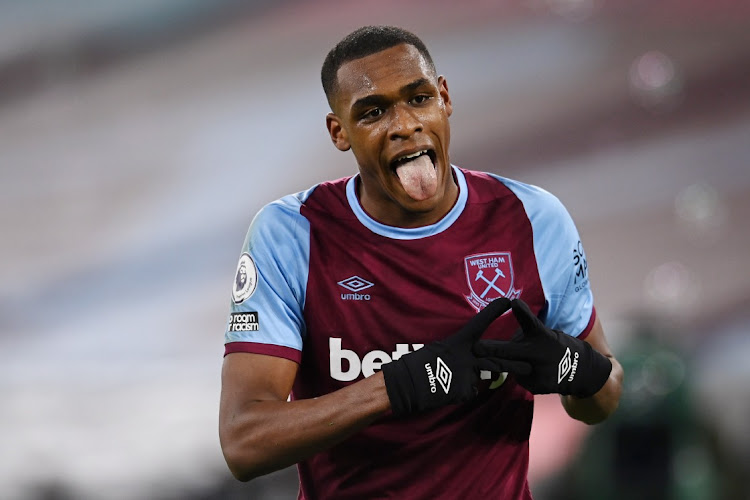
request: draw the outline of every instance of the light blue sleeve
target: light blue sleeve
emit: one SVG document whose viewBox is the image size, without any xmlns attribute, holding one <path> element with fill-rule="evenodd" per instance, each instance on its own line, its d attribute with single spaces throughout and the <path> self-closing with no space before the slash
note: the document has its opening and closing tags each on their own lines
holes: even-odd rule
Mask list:
<svg viewBox="0 0 750 500">
<path fill-rule="evenodd" d="M 303 314 L 308 274 L 310 232 L 309 221 L 300 214 L 301 205 L 311 191 L 288 196 L 267 205 L 258 212 L 250 225 L 243 247 L 233 285 L 230 311 L 225 334 L 225 343 L 238 342 L 251 342 L 286 347 L 301 351 L 305 334 L 305 325 Z"/>
<path fill-rule="evenodd" d="M 578 231 L 570 215 L 558 198 L 541 188 L 504 178 L 499 179 L 516 194 L 523 204 L 532 227 L 534 251 L 547 306 L 540 316 L 549 328 L 562 331 L 576 338 L 589 327 L 594 313 L 593 298 L 588 276 L 588 267 L 586 257 Z"/>
</svg>

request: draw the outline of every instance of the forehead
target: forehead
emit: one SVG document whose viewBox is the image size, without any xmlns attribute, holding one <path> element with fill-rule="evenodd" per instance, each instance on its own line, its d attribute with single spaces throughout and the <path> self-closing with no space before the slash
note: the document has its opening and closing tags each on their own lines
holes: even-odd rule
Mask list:
<svg viewBox="0 0 750 500">
<path fill-rule="evenodd" d="M 356 100 L 368 95 L 395 92 L 418 79 L 423 78 L 433 81 L 435 76 L 433 71 L 418 49 L 411 45 L 401 44 L 367 56 L 344 63 L 337 72 L 338 94 L 338 100 L 347 107 Z"/>
</svg>

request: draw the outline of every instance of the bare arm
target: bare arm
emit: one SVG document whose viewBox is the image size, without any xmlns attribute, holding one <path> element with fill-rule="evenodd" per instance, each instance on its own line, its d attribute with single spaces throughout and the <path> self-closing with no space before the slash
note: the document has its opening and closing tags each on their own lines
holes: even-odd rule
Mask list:
<svg viewBox="0 0 750 500">
<path fill-rule="evenodd" d="M 612 353 L 605 337 L 599 318 L 597 318 L 593 327 L 586 340 L 594 349 L 608 358 L 612 364 L 612 370 L 606 383 L 596 394 L 588 398 L 577 398 L 573 396 L 561 396 L 562 404 L 569 415 L 573 418 L 589 424 L 596 424 L 608 418 L 618 406 L 621 393 L 624 373 L 622 367 Z"/>
<path fill-rule="evenodd" d="M 381 372 L 337 391 L 312 399 L 287 402 L 299 365 L 287 359 L 250 353 L 232 353 L 225 357 L 222 372 L 222 384 L 219 417 L 219 437 L 225 459 L 233 475 L 242 482 L 278 470 L 310 457 L 314 454 L 330 447 L 368 425 L 391 408 Z"/>
</svg>

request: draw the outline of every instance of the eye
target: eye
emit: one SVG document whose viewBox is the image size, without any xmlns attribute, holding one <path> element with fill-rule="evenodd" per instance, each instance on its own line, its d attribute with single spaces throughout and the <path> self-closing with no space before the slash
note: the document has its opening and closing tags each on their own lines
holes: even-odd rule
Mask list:
<svg viewBox="0 0 750 500">
<path fill-rule="evenodd" d="M 421 94 L 412 98 L 412 102 L 417 105 L 426 103 L 431 97 L 430 95 L 422 94 Z"/>
<path fill-rule="evenodd" d="M 377 118 L 381 116 L 384 112 L 385 111 L 381 108 L 373 108 L 369 110 L 362 114 L 361 119 L 366 120 L 372 120 Z"/>
</svg>

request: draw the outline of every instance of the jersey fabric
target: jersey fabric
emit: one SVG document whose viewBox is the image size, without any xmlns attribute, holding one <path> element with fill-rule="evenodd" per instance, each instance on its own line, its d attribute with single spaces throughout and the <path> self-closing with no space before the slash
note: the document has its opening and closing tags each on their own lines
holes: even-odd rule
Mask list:
<svg viewBox="0 0 750 500">
<path fill-rule="evenodd" d="M 387 226 L 371 218 L 360 205 L 357 195 L 358 176 L 322 183 L 309 190 L 282 198 L 264 207 L 251 223 L 240 260 L 225 339 L 225 353 L 248 352 L 283 357 L 300 363 L 291 399 L 307 399 L 327 394 L 375 373 L 383 364 L 455 332 L 490 301 L 499 297 L 522 298 L 547 326 L 584 339 L 594 324 L 595 314 L 583 248 L 571 217 L 559 200 L 543 189 L 490 174 L 452 167 L 459 190 L 458 200 L 448 214 L 433 225 L 410 229 Z M 339 444 L 298 464 L 301 499 L 437 499 L 442 498 L 531 499 L 527 478 L 534 397 L 510 376 L 483 383 L 475 401 L 398 419 L 387 415 Z M 491 325 L 482 338 L 509 340 L 519 328 L 512 314 L 508 312 Z"/>
</svg>

